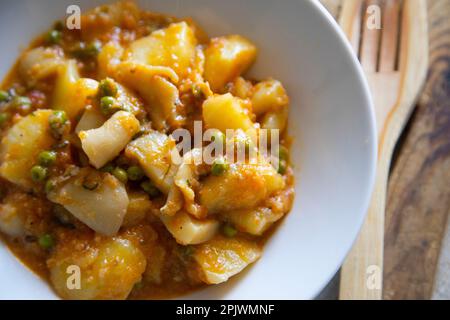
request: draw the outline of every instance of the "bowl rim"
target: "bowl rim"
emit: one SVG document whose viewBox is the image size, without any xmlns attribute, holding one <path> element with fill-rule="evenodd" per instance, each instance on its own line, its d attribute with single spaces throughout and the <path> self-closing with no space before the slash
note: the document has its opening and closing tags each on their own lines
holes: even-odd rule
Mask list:
<svg viewBox="0 0 450 320">
<path fill-rule="evenodd" d="M 350 245 L 345 254 L 334 268 L 332 268 L 333 272 L 329 275 L 324 283 L 318 286 L 318 288 L 310 298 L 316 299 L 337 273 L 341 267 L 356 241 L 366 217 L 374 187 L 377 167 L 378 151 L 378 139 L 375 112 L 373 100 L 368 81 L 361 65 L 357 57 L 354 52 L 352 47 L 345 34 L 335 19 L 322 3 L 318 0 L 309 0 L 308 2 L 313 5 L 320 15 L 328 24 L 335 34 L 340 39 L 339 43 L 343 46 L 344 51 L 350 58 L 352 66 L 357 77 L 362 86 L 365 102 L 361 107 L 365 108 L 369 118 L 369 124 L 367 142 L 370 146 L 369 180 L 366 186 L 365 198 L 362 202 L 362 206 L 365 210 L 358 218 L 351 233 L 353 240 Z"/>
</svg>

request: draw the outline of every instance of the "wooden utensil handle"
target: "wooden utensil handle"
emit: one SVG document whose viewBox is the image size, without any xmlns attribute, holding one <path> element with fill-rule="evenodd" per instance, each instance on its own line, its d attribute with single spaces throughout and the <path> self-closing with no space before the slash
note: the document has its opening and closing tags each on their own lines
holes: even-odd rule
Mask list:
<svg viewBox="0 0 450 320">
<path fill-rule="evenodd" d="M 388 167 L 379 165 L 390 161 L 379 161 L 374 189 L 370 203 L 368 212 L 360 233 L 352 249 L 348 255 L 342 267 L 341 272 L 340 299 L 369 299 L 373 300 L 382 298 L 383 260 L 384 226 L 386 194 L 387 188 Z"/>
</svg>

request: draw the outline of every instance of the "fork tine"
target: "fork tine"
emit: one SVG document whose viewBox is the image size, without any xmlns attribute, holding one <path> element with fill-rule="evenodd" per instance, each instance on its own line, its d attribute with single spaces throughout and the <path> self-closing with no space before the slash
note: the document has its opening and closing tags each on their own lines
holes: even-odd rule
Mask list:
<svg viewBox="0 0 450 320">
<path fill-rule="evenodd" d="M 384 0 L 383 27 L 381 44 L 380 61 L 380 68 L 379 68 L 381 72 L 388 72 L 396 70 L 396 63 L 398 48 L 399 22 L 399 17 L 401 4 L 401 0 Z"/>
<path fill-rule="evenodd" d="M 360 54 L 360 60 L 364 70 L 367 72 L 376 72 L 377 70 L 378 55 L 379 51 L 380 29 L 376 28 L 370 30 L 368 24 L 368 19 L 372 13 L 367 10 L 370 6 L 375 5 L 380 8 L 380 0 L 368 0 L 365 9 L 366 12 L 364 20 L 364 24 L 362 27 L 362 34 L 363 32 Z"/>
<path fill-rule="evenodd" d="M 361 16 L 362 0 L 343 0 L 342 6 L 340 14 L 339 23 L 351 44 L 356 55 L 358 54 L 360 39 Z"/>
</svg>

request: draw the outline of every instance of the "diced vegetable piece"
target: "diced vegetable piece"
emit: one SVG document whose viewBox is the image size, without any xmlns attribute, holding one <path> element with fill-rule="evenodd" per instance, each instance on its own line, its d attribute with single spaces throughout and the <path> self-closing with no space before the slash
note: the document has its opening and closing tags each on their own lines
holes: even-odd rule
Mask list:
<svg viewBox="0 0 450 320">
<path fill-rule="evenodd" d="M 288 118 L 288 108 L 284 107 L 277 111 L 271 111 L 266 113 L 261 121 L 261 127 L 264 129 L 273 130 L 271 129 L 279 130 L 279 133 L 283 132 L 286 127 Z"/>
<path fill-rule="evenodd" d="M 97 58 L 98 62 L 98 76 L 100 79 L 112 75 L 114 71 L 115 66 L 119 63 L 124 51 L 120 44 L 113 42 L 109 42 L 103 46 Z"/>
<path fill-rule="evenodd" d="M 61 41 L 62 35 L 60 31 L 56 30 L 52 30 L 46 35 L 46 39 L 47 43 L 52 44 L 57 44 Z"/>
<path fill-rule="evenodd" d="M 90 104 L 90 100 L 96 95 L 98 87 L 98 82 L 92 79 L 84 78 L 80 78 L 75 60 L 69 60 L 60 70 L 55 84 L 55 88 L 52 99 L 52 105 L 54 109 L 62 110 L 65 111 L 68 117 L 71 121 L 75 120 L 85 107 Z"/>
<path fill-rule="evenodd" d="M 243 104 L 243 100 L 232 96 L 231 94 L 227 93 L 228 94 L 212 96 L 203 103 L 203 116 L 205 124 L 208 128 L 215 128 L 224 132 L 228 129 L 241 129 L 246 131 L 253 127 L 253 123 L 251 119 L 248 111 Z"/>
<path fill-rule="evenodd" d="M 38 165 L 31 167 L 30 173 L 31 177 L 34 182 L 43 182 L 47 177 L 47 173 L 48 175 L 47 169 L 39 165 Z"/>
<path fill-rule="evenodd" d="M 216 176 L 219 176 L 223 174 L 228 168 L 228 164 L 225 159 L 226 158 L 221 157 L 220 158 L 216 158 L 213 163 L 211 169 L 211 173 Z"/>
<path fill-rule="evenodd" d="M 285 215 L 291 209 L 293 198 L 293 188 L 286 188 L 276 193 L 272 196 L 264 201 L 264 204 L 259 207 L 255 208 L 228 211 L 223 213 L 222 217 L 233 224 L 239 231 L 245 232 L 253 235 L 260 236 L 271 226 Z"/>
<path fill-rule="evenodd" d="M 50 272 L 50 277 L 55 289 L 63 298 L 79 300 L 98 299 L 125 299 L 131 291 L 135 283 L 139 282 L 146 267 L 146 261 L 145 257 L 138 247 L 130 240 L 120 237 L 115 237 L 93 241 L 84 241 L 75 239 L 61 243 L 55 248 L 52 256 L 48 261 Z M 78 271 L 78 275 L 79 283 L 76 282 Z"/>
<path fill-rule="evenodd" d="M 223 37 L 213 38 L 205 51 L 205 64 L 204 77 L 209 83 L 213 92 L 222 92 L 226 84 L 242 74 L 249 68 L 256 58 L 257 50 L 255 46 L 249 41 L 243 37 L 238 35 L 231 35 Z"/>
<path fill-rule="evenodd" d="M 120 181 L 125 184 L 126 184 L 128 180 L 128 176 L 126 170 L 123 169 L 119 167 L 115 167 L 111 173 Z"/>
<path fill-rule="evenodd" d="M 168 230 L 179 244 L 185 245 L 202 243 L 209 240 L 217 233 L 219 226 L 219 221 L 208 219 L 199 220 L 194 218 L 184 211 L 180 211 L 173 216 L 162 215 L 161 219 Z"/>
<path fill-rule="evenodd" d="M 0 231 L 5 234 L 11 237 L 22 237 L 25 233 L 25 229 L 24 222 L 19 214 L 19 209 L 16 203 L 7 199 L 3 204 L 0 204 Z"/>
<path fill-rule="evenodd" d="M 267 80 L 258 83 L 253 89 L 253 93 L 251 98 L 252 104 L 252 111 L 258 116 L 265 113 L 269 111 L 276 111 L 285 106 L 289 103 L 289 99 L 286 92 L 284 88 L 280 82 L 276 80 Z"/>
<path fill-rule="evenodd" d="M 58 72 L 59 68 L 64 65 L 65 61 L 62 52 L 54 48 L 49 48 L 40 47 L 27 51 L 22 57 L 20 61 L 19 68 L 19 72 L 22 78 L 30 85 L 34 84 L 37 81 L 48 77 Z"/>
<path fill-rule="evenodd" d="M 149 66 L 129 62 L 125 62 L 118 65 L 116 73 L 116 78 L 122 83 L 132 89 L 136 90 L 144 99 L 154 126 L 159 130 L 167 130 L 169 126 L 175 127 L 179 127 L 182 120 L 182 114 L 177 111 L 177 107 L 180 103 L 178 90 L 176 86 L 166 79 L 166 77 L 176 82 L 179 78 L 169 68 Z"/>
<path fill-rule="evenodd" d="M 47 151 L 47 150 L 41 152 L 38 157 L 38 161 L 41 166 L 51 166 L 55 162 L 57 157 L 57 153 L 54 151 Z"/>
<path fill-rule="evenodd" d="M 235 238 L 217 237 L 197 247 L 194 254 L 194 258 L 198 264 L 200 269 L 202 272 L 201 277 L 203 281 L 209 284 L 218 284 L 226 281 L 232 276 L 236 275 L 249 265 L 257 260 L 261 255 L 261 248 L 255 243 L 243 239 Z"/>
<path fill-rule="evenodd" d="M 30 173 L 31 168 L 36 163 L 39 153 L 44 150 L 50 149 L 51 145 L 56 142 L 50 133 L 48 120 L 53 111 L 49 110 L 38 110 L 20 120 L 11 128 L 3 139 L 1 144 L 0 151 L 1 166 L 0 167 L 0 175 L 11 182 L 19 185 L 23 187 L 30 187 L 32 183 Z"/>
<path fill-rule="evenodd" d="M 130 166 L 127 170 L 128 178 L 132 181 L 137 181 L 141 180 L 144 176 L 145 174 L 142 169 L 138 166 Z"/>
<path fill-rule="evenodd" d="M 241 77 L 238 77 L 233 81 L 230 93 L 234 94 L 233 95 L 243 99 L 249 98 L 252 92 L 253 86 L 251 82 Z"/>
<path fill-rule="evenodd" d="M 259 207 L 255 209 L 246 209 L 231 211 L 224 214 L 231 222 L 237 226 L 239 230 L 250 234 L 259 236 L 263 234 L 271 225 L 283 217 L 283 212 L 273 212 L 270 208 L 264 207 Z"/>
<path fill-rule="evenodd" d="M 194 33 L 185 21 L 169 25 L 169 27 L 154 32 L 149 36 L 137 40 L 130 44 L 129 49 L 125 52 L 125 57 L 130 60 L 140 63 L 156 66 L 164 66 L 169 67 L 175 71 L 181 78 L 186 76 L 189 68 L 193 62 L 196 53 L 195 49 L 197 42 Z"/>
<path fill-rule="evenodd" d="M 237 232 L 238 232 L 235 227 L 228 223 L 223 226 L 222 231 L 225 236 L 231 238 L 235 236 L 236 236 Z"/>
<path fill-rule="evenodd" d="M 160 192 L 150 180 L 146 180 L 141 183 L 140 186 L 144 192 L 145 192 L 151 197 L 157 197 L 160 193 Z"/>
<path fill-rule="evenodd" d="M 164 134 L 156 131 L 153 131 L 134 140 L 128 144 L 125 151 L 125 155 L 130 158 L 137 160 L 147 176 L 151 179 L 158 189 L 167 194 L 169 191 L 171 184 L 166 181 L 166 176 L 172 164 L 170 154 L 175 145 L 175 141 Z"/>
<path fill-rule="evenodd" d="M 270 163 L 259 157 L 258 163 L 243 163 L 239 162 L 231 164 L 224 174 L 220 176 L 209 176 L 203 180 L 199 192 L 199 203 L 207 208 L 210 214 L 248 208 L 253 208 L 273 193 L 284 188 L 285 184 L 283 179 L 275 170 Z"/>
<path fill-rule="evenodd" d="M 91 106 L 88 106 L 83 113 L 83 114 L 79 121 L 75 130 L 76 133 L 93 129 L 96 129 L 102 126 L 107 119 L 99 110 Z"/>
<path fill-rule="evenodd" d="M 126 190 L 122 183 L 109 173 L 102 173 L 90 168 L 84 168 L 74 177 L 69 180 L 62 186 L 51 192 L 48 196 L 51 201 L 62 205 L 76 217 L 92 229 L 99 233 L 110 236 L 116 234 L 122 224 L 129 202 Z M 98 186 L 92 190 L 85 187 L 85 183 L 86 179 L 98 181 Z"/>
<path fill-rule="evenodd" d="M 151 210 L 152 204 L 147 194 L 143 192 L 132 192 L 128 194 L 129 202 L 126 215 L 124 216 L 123 226 L 127 227 L 128 226 L 133 226 L 145 219 L 146 214 Z"/>
<path fill-rule="evenodd" d="M 82 144 L 82 148 L 88 157 L 91 164 L 98 169 L 104 166 L 108 162 L 118 156 L 135 134 L 139 132 L 140 126 L 139 121 L 131 113 L 124 111 L 120 111 L 116 113 L 99 128 L 80 132 L 78 134 Z"/>
<path fill-rule="evenodd" d="M 50 249 L 54 246 L 55 242 L 55 241 L 54 237 L 50 234 L 45 234 L 38 238 L 38 244 L 44 249 Z"/>
</svg>

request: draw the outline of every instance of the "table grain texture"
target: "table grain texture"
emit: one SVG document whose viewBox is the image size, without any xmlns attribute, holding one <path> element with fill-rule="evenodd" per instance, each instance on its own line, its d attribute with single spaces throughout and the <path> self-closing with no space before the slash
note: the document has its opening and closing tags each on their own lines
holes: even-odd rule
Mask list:
<svg viewBox="0 0 450 320">
<path fill-rule="evenodd" d="M 385 229 L 383 299 L 450 299 L 450 222 L 448 218 L 450 211 L 450 0 L 427 0 L 428 13 L 430 61 L 426 83 L 418 100 L 416 108 L 397 145 L 392 163 L 388 188 Z M 338 297 L 339 279 L 338 274 L 319 296 L 318 299 L 334 299 Z M 339 13 L 341 0 L 320 0 L 335 18 Z"/>
</svg>

